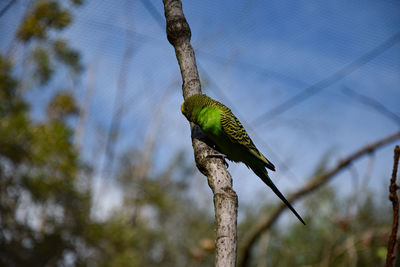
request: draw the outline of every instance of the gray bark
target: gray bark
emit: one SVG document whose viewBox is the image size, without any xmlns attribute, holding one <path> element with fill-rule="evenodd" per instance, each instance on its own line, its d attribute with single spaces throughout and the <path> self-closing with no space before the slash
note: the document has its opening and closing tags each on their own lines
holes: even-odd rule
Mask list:
<svg viewBox="0 0 400 267">
<path fill-rule="evenodd" d="M 214 150 L 201 140 L 201 132 L 196 125 L 191 124 L 192 138 L 192 142 L 196 164 L 201 173 L 207 176 L 209 186 L 212 189 L 213 195 L 216 225 L 216 253 L 215 266 L 220 266 L 227 267 L 236 265 L 237 237 L 237 209 L 238 205 L 237 196 L 232 187 L 232 178 L 221 159 L 213 158 L 208 158 L 207 155 L 214 154 Z M 180 0 L 163 0 L 166 20 L 167 24 L 166 30 L 168 40 L 174 48 L 180 69 L 183 83 L 182 87 L 184 100 L 193 94 L 201 94 L 201 86 L 198 73 L 193 49 L 190 43 L 191 33 L 189 26 L 184 16 Z"/>
</svg>

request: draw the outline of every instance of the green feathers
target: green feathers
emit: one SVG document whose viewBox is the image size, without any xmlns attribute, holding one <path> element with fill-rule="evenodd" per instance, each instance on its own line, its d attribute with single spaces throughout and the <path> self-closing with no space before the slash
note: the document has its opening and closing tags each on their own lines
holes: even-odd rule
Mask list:
<svg viewBox="0 0 400 267">
<path fill-rule="evenodd" d="M 225 155 L 230 160 L 237 162 L 242 162 L 248 167 L 252 169 L 256 175 L 260 177 L 273 191 L 292 211 L 304 225 L 305 224 L 303 220 L 275 186 L 269 177 L 266 168 L 275 171 L 275 166 L 258 150 L 240 122 L 234 115 L 228 107 L 204 94 L 196 94 L 186 99 L 181 108 L 182 113 L 187 119 L 200 127 L 207 136 L 216 146 L 221 153 Z"/>
<path fill-rule="evenodd" d="M 234 115 L 229 108 L 219 102 L 214 100 L 206 95 L 202 94 L 197 94 L 188 98 L 181 107 L 181 110 L 188 120 L 200 126 L 202 129 L 221 151 L 223 153 L 231 160 L 237 162 L 243 162 L 247 165 L 245 161 L 243 161 L 243 155 L 236 155 L 238 151 L 252 154 L 248 156 L 254 160 L 258 160 L 259 163 L 272 170 L 275 171 L 275 166 L 258 150 L 240 122 Z M 234 145 L 237 149 L 231 153 L 223 150 L 233 150 L 222 146 L 223 143 L 228 143 L 229 146 Z"/>
</svg>

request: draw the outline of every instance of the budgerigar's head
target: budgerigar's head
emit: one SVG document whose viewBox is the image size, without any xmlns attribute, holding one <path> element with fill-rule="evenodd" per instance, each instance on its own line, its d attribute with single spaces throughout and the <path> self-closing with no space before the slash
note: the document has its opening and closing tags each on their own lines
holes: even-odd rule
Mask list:
<svg viewBox="0 0 400 267">
<path fill-rule="evenodd" d="M 187 98 L 181 106 L 181 111 L 184 116 L 190 121 L 196 123 L 196 121 L 197 113 L 205 106 L 209 103 L 210 99 L 209 97 L 203 94 L 196 94 L 192 96 L 188 98 Z"/>
</svg>

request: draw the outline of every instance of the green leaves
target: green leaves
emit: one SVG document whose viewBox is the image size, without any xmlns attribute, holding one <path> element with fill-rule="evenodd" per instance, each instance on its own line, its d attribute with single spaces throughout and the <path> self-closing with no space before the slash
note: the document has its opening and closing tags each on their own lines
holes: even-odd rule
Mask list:
<svg viewBox="0 0 400 267">
<path fill-rule="evenodd" d="M 0 101 L 4 101 L 7 97 L 8 98 L 12 97 L 15 92 L 16 82 L 16 81 L 11 75 L 11 65 L 0 53 Z M 2 105 L 0 105 L 1 109 Z M 4 104 L 6 103 L 1 103 Z"/>
<path fill-rule="evenodd" d="M 0 121 L 0 157 L 4 157 L 6 158 L 15 164 L 27 159 L 29 156 L 31 134 L 29 131 L 29 127 L 28 122 L 25 116 L 21 113 L 15 113 L 11 115 L 3 117 Z"/>
<path fill-rule="evenodd" d="M 52 75 L 54 72 L 54 67 L 50 59 L 50 57 L 48 53 L 44 48 L 40 47 L 36 47 L 33 52 L 32 55 L 33 61 L 35 65 L 34 76 L 38 79 L 40 84 L 43 85 L 47 83 L 50 79 Z"/>
<path fill-rule="evenodd" d="M 363 192 L 354 204 L 353 212 L 348 209 L 350 203 L 354 202 L 354 195 L 344 197 L 331 187 L 324 187 L 314 194 L 308 197 L 304 204 L 304 211 L 308 222 L 306 227 L 296 223 L 292 224 L 282 221 L 265 234 L 269 238 L 260 238 L 259 246 L 254 251 L 258 254 L 249 266 L 257 266 L 256 260 L 264 260 L 268 266 L 383 266 L 385 258 L 385 249 L 389 232 L 390 218 L 390 211 L 385 202 L 385 198 L 376 198 L 371 193 Z M 247 218 L 244 223 L 254 226 L 254 220 Z"/>
<path fill-rule="evenodd" d="M 34 77 L 38 80 L 40 85 L 44 85 L 49 82 L 56 70 L 56 60 L 71 69 L 74 75 L 79 73 L 84 69 L 80 62 L 80 54 L 75 50 L 69 47 L 65 40 L 60 39 L 53 42 L 49 48 L 47 45 L 40 45 L 36 46 L 32 53 L 32 58 L 34 67 L 33 71 Z"/>
<path fill-rule="evenodd" d="M 56 94 L 52 99 L 47 109 L 48 118 L 51 120 L 56 120 L 60 121 L 66 118 L 67 116 L 72 115 L 77 115 L 79 110 L 74 97 L 70 91 L 64 91 Z"/>
<path fill-rule="evenodd" d="M 39 81 L 39 85 L 44 85 L 49 82 L 56 70 L 56 63 L 61 63 L 67 66 L 75 76 L 84 69 L 80 62 L 80 56 L 78 52 L 70 47 L 65 39 L 52 40 L 49 36 L 54 36 L 53 32 L 57 32 L 68 26 L 72 22 L 71 10 L 61 5 L 62 1 L 37 0 L 32 9 L 25 16 L 17 31 L 17 39 L 24 44 L 34 41 L 35 47 L 29 57 L 33 62 L 34 68 L 32 69 L 34 77 Z M 70 1 L 74 5 L 80 5 L 83 1 Z"/>
<path fill-rule="evenodd" d="M 23 111 L 26 107 L 22 99 L 15 98 L 16 94 L 17 81 L 12 75 L 12 66 L 0 53 L 0 117 L 6 116 L 12 113 L 18 113 Z"/>
<path fill-rule="evenodd" d="M 17 37 L 22 41 L 26 42 L 32 39 L 45 39 L 47 36 L 47 31 L 50 29 L 62 29 L 69 25 L 71 21 L 71 16 L 68 10 L 64 9 L 60 5 L 57 1 L 38 1 L 32 11 L 25 16 L 24 22 L 20 26 L 17 33 Z"/>
<path fill-rule="evenodd" d="M 77 265 L 84 257 L 77 247 L 77 241 L 85 246 L 83 233 L 90 219 L 90 191 L 86 188 L 78 187 L 78 180 L 86 178 L 88 173 L 83 169 L 71 140 L 73 132 L 64 120 L 68 116 L 77 114 L 78 110 L 73 94 L 67 90 L 55 94 L 47 107 L 48 120 L 40 122 L 32 120 L 28 111 L 30 104 L 25 96 L 27 89 L 37 85 L 30 82 L 33 78 L 43 85 L 49 82 L 61 64 L 66 65 L 76 74 L 82 70 L 79 60 L 79 54 L 68 46 L 66 41 L 53 41 L 48 38 L 50 31 L 58 31 L 65 28 L 71 21 L 70 11 L 61 6 L 62 1 L 34 1 L 33 7 L 26 15 L 17 32 L 17 40 L 25 46 L 26 54 L 17 56 L 16 69 L 5 56 L 0 55 L 0 206 L 1 213 L 0 228 L 0 250 L 2 254 L 0 266 L 35 266 L 56 265 L 62 261 L 65 253 L 73 254 Z M 34 45 L 26 45 L 29 40 Z M 19 77 L 14 75 L 22 73 Z"/>
<path fill-rule="evenodd" d="M 68 66 L 72 68 L 72 70 L 76 73 L 78 73 L 83 70 L 83 67 L 80 62 L 80 57 L 79 53 L 75 50 L 69 47 L 66 41 L 61 39 L 56 41 L 55 41 L 53 45 L 53 50 L 57 59 L 61 62 Z"/>
</svg>

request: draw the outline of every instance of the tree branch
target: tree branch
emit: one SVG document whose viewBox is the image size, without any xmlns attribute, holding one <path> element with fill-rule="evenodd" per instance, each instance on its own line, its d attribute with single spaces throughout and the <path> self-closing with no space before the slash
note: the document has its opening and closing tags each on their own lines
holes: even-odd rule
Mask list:
<svg viewBox="0 0 400 267">
<path fill-rule="evenodd" d="M 237 209 L 238 205 L 236 192 L 232 189 L 232 177 L 226 169 L 222 160 L 215 158 L 207 158 L 207 155 L 215 153 L 212 148 L 202 141 L 200 137 L 201 133 L 195 125 L 191 123 L 192 141 L 196 164 L 201 173 L 207 176 L 209 186 L 212 190 L 214 203 L 216 226 L 216 255 L 215 266 L 236 266 L 237 232 Z M 180 68 L 183 83 L 182 87 L 184 99 L 192 95 L 201 93 L 201 87 L 193 49 L 190 43 L 191 33 L 189 26 L 184 16 L 180 0 L 163 0 L 166 20 L 166 29 L 168 41 L 173 45 Z"/>
<path fill-rule="evenodd" d="M 395 257 L 394 252 L 394 247 L 395 247 L 398 228 L 399 206 L 399 201 L 396 190 L 400 188 L 396 184 L 396 180 L 399 158 L 400 154 L 400 150 L 399 146 L 396 146 L 394 152 L 394 162 L 392 176 L 390 182 L 389 190 L 390 194 L 389 195 L 389 199 L 392 203 L 393 207 L 393 218 L 392 231 L 388 243 L 388 248 L 386 260 L 386 267 L 393 267 L 393 261 Z"/>
<path fill-rule="evenodd" d="M 120 127 L 125 108 L 124 98 L 126 97 L 126 79 L 128 72 L 130 63 L 134 53 L 134 46 L 131 37 L 132 33 L 127 30 L 126 44 L 119 72 L 119 77 L 117 83 L 117 88 L 114 100 L 112 117 L 111 120 L 111 124 L 108 130 L 105 146 L 105 159 L 103 163 L 102 176 L 105 177 L 113 173 L 113 169 L 115 153 L 115 149 L 120 133 Z"/>
<path fill-rule="evenodd" d="M 355 152 L 344 159 L 340 160 L 336 166 L 311 180 L 302 188 L 296 192 L 288 196 L 287 198 L 290 203 L 294 203 L 295 201 L 317 189 L 329 181 L 336 175 L 342 171 L 354 161 L 367 154 L 371 153 L 385 145 L 398 139 L 400 139 L 400 131 L 371 144 L 366 146 Z M 250 259 L 252 248 L 260 235 L 265 231 L 268 230 L 279 217 L 286 208 L 285 205 L 280 204 L 269 215 L 263 218 L 250 230 L 241 243 L 241 247 L 239 257 L 239 266 L 243 267 L 248 266 Z"/>
</svg>

